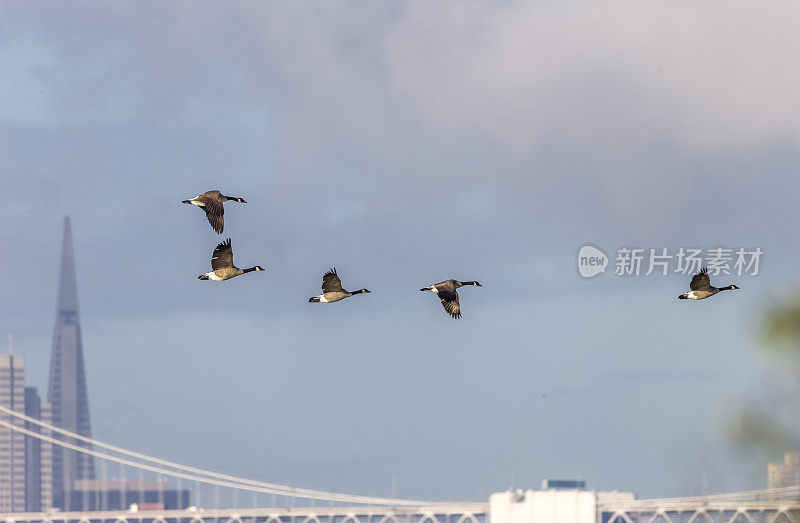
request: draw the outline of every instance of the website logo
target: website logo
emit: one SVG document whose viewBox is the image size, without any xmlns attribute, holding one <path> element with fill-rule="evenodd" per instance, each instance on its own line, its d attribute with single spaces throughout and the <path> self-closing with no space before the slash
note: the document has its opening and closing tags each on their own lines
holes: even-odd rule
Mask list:
<svg viewBox="0 0 800 523">
<path fill-rule="evenodd" d="M 591 245 L 583 245 L 578 252 L 578 270 L 580 275 L 585 278 L 591 278 L 604 273 L 609 263 L 608 256 L 600 249 Z"/>
</svg>

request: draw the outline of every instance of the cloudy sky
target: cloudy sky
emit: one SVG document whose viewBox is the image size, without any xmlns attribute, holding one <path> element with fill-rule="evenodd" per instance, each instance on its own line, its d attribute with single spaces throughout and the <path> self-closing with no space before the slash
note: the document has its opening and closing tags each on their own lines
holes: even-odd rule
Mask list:
<svg viewBox="0 0 800 523">
<path fill-rule="evenodd" d="M 237 2 L 15 2 L 0 2 L 0 267 L 0 337 L 12 332 L 16 351 L 28 357 L 28 382 L 44 388 L 49 364 L 62 219 L 72 217 L 92 422 L 96 438 L 188 464 L 270 481 L 366 494 L 424 498 L 479 500 L 510 486 L 536 487 L 544 477 L 582 478 L 595 488 L 633 490 L 646 497 L 764 487 L 765 463 L 754 464 L 728 444 L 725 423 L 737 406 L 765 392 L 765 369 L 757 355 L 757 329 L 763 307 L 795 286 L 800 154 L 800 1 L 788 0 L 508 2 Z M 700 302 L 677 301 L 689 281 L 681 275 L 580 278 L 575 253 L 588 242 L 613 255 L 618 248 L 762 248 L 760 274 L 713 279 L 743 289 Z M 262 265 L 268 270 L 220 284 L 200 281 L 216 243 L 231 236 L 238 266 Z M 213 234 L 201 211 L 179 202 L 214 187 L 249 202 L 227 206 L 225 236 Z M 328 267 L 337 266 L 346 288 L 368 287 L 373 293 L 328 306 L 307 303 Z M 464 319 L 454 322 L 422 287 L 450 277 L 484 284 L 460 292 Z"/>
</svg>

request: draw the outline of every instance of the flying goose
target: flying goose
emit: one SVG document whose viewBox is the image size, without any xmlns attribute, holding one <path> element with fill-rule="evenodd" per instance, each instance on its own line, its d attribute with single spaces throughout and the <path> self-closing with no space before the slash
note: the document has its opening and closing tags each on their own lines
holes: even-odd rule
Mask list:
<svg viewBox="0 0 800 523">
<path fill-rule="evenodd" d="M 212 267 L 212 271 L 199 276 L 198 279 L 205 280 L 224 281 L 248 272 L 264 270 L 260 265 L 245 269 L 239 269 L 233 265 L 233 256 L 231 244 L 231 239 L 227 240 L 217 245 L 213 252 L 211 263 Z"/>
<path fill-rule="evenodd" d="M 370 293 L 371 291 L 364 289 L 350 292 L 343 289 L 340 278 L 337 274 L 336 269 L 332 268 L 323 275 L 322 294 L 311 298 L 307 301 L 312 302 L 329 303 L 339 301 L 359 293 Z"/>
<path fill-rule="evenodd" d="M 465 285 L 481 286 L 480 282 L 474 281 L 463 282 L 453 279 L 449 279 L 425 288 L 422 288 L 421 291 L 429 291 L 438 295 L 446 312 L 454 318 L 457 319 L 461 318 L 461 313 L 457 289 Z"/>
<path fill-rule="evenodd" d="M 235 201 L 239 203 L 248 203 L 242 198 L 222 195 L 219 190 L 210 190 L 191 199 L 182 201 L 182 203 L 194 205 L 198 206 L 204 210 L 207 218 L 213 229 L 217 234 L 222 234 L 224 225 L 224 210 L 223 203 L 227 201 Z"/>
<path fill-rule="evenodd" d="M 725 287 L 717 288 L 710 285 L 710 280 L 707 269 L 704 266 L 698 273 L 694 275 L 690 283 L 690 291 L 683 294 L 678 297 L 680 299 L 693 299 L 697 300 L 706 298 L 714 295 L 721 291 L 739 289 L 739 287 L 735 285 L 730 285 Z"/>
</svg>

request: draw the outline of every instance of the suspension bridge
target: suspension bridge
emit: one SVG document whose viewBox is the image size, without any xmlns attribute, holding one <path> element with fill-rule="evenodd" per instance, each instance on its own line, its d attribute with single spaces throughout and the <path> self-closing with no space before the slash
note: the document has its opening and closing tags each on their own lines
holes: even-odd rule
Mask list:
<svg viewBox="0 0 800 523">
<path fill-rule="evenodd" d="M 177 484 L 179 492 L 184 485 L 195 491 L 193 505 L 184 508 L 167 509 L 163 506 L 132 505 L 122 510 L 107 510 L 102 499 L 95 500 L 96 511 L 76 511 L 52 509 L 41 512 L 0 513 L 1 523 L 538 523 L 542 522 L 573 523 L 800 523 L 800 486 L 716 495 L 673 498 L 638 499 L 630 492 L 601 492 L 586 490 L 512 490 L 492 494 L 488 500 L 475 502 L 448 502 L 369 496 L 302 488 L 239 477 L 185 465 L 125 449 L 74 433 L 0 405 L 0 427 L 37 439 L 46 444 L 85 454 L 99 460 L 101 473 L 105 476 L 109 468 L 116 468 L 121 480 L 132 472 L 142 485 L 145 478 L 156 478 L 161 486 L 167 477 Z M 221 489 L 229 492 L 226 509 L 221 507 Z M 242 506 L 248 497 L 253 498 L 250 507 Z"/>
</svg>

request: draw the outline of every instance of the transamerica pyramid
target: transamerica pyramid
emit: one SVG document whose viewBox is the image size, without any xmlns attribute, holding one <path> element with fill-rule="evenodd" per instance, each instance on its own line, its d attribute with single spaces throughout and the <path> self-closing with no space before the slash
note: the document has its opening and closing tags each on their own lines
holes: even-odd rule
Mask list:
<svg viewBox="0 0 800 523">
<path fill-rule="evenodd" d="M 91 431 L 78 306 L 77 288 L 70 219 L 66 216 L 64 223 L 58 298 L 52 346 L 48 393 L 48 401 L 52 407 L 52 424 L 90 438 Z M 86 454 L 53 446 L 53 504 L 69 511 L 70 495 L 76 479 L 95 479 L 93 458 Z M 88 445 L 75 441 L 69 441 L 75 444 Z"/>
</svg>

